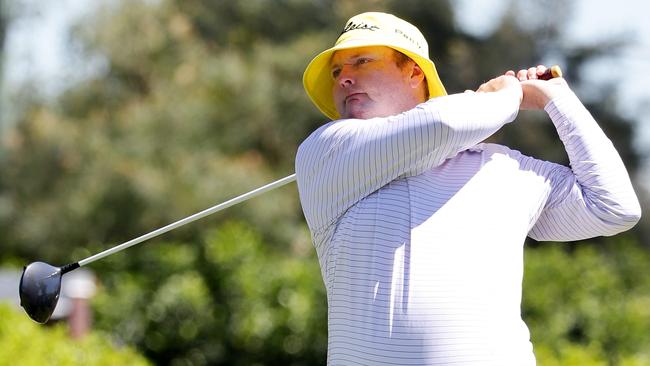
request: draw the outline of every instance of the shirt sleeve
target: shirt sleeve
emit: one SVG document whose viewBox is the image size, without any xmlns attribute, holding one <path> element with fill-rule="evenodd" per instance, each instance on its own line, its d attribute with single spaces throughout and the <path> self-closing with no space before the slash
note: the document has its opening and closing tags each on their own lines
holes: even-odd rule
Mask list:
<svg viewBox="0 0 650 366">
<path fill-rule="evenodd" d="M 565 147 L 570 163 L 570 168 L 558 165 L 548 172 L 550 191 L 548 199 L 537 221 L 528 234 L 532 239 L 551 241 L 568 241 L 579 240 L 597 236 L 611 236 L 631 228 L 639 221 L 641 214 L 640 205 L 623 162 L 612 143 L 605 135 L 592 116 L 574 94 L 570 93 L 550 102 L 545 108 L 552 120 Z"/>
<path fill-rule="evenodd" d="M 330 122 L 312 133 L 299 147 L 296 159 L 296 175 L 301 202 L 306 219 L 313 235 L 335 223 L 344 212 L 358 201 L 395 179 L 419 174 L 425 170 L 439 165 L 447 159 L 487 138 L 505 124 L 513 120 L 518 112 L 519 100 L 515 93 L 504 92 L 478 93 L 470 92 L 435 98 L 423 103 L 411 110 L 391 117 L 362 120 L 349 119 Z"/>
</svg>

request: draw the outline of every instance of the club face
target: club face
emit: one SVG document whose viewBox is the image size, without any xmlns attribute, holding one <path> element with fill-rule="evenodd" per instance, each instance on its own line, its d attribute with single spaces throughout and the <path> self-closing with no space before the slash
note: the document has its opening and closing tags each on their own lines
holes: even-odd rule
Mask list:
<svg viewBox="0 0 650 366">
<path fill-rule="evenodd" d="M 52 315 L 58 301 L 61 285 L 61 269 L 42 262 L 34 262 L 25 267 L 21 277 L 19 290 L 21 305 L 29 316 L 35 321 L 41 323 L 46 323 Z"/>
</svg>

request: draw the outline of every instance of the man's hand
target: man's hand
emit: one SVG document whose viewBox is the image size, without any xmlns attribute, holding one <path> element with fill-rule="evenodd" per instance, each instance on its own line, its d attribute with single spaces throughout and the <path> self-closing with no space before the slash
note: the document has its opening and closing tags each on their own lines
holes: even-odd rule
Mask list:
<svg viewBox="0 0 650 366">
<path fill-rule="evenodd" d="M 518 98 L 519 103 L 521 103 L 523 98 L 522 86 L 520 82 L 513 75 L 507 74 L 505 75 L 499 76 L 484 83 L 478 88 L 476 92 L 504 92 L 511 93 L 514 97 Z"/>
<path fill-rule="evenodd" d="M 516 77 L 520 82 L 523 93 L 523 98 L 520 107 L 523 110 L 534 110 L 543 109 L 549 101 L 558 96 L 571 91 L 564 78 L 553 78 L 549 80 L 539 80 L 539 76 L 543 74 L 547 68 L 543 65 L 520 70 L 516 73 L 511 70 L 505 73 L 506 76 Z"/>
</svg>

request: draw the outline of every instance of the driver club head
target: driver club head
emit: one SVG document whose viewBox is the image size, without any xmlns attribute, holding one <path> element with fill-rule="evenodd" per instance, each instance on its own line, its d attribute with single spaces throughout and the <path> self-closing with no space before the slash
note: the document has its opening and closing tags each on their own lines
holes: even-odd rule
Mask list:
<svg viewBox="0 0 650 366">
<path fill-rule="evenodd" d="M 31 319 L 39 323 L 46 323 L 50 318 L 57 304 L 60 294 L 62 274 L 61 268 L 53 266 L 43 262 L 33 262 L 25 267 L 22 274 L 19 287 L 20 301 L 22 306 Z"/>
</svg>

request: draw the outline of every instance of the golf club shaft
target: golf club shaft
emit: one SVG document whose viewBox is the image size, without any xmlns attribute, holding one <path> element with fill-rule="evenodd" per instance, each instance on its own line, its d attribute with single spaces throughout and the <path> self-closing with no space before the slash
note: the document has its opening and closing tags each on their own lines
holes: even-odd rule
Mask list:
<svg viewBox="0 0 650 366">
<path fill-rule="evenodd" d="M 261 187 L 199 212 L 136 238 L 99 253 L 75 263 L 71 263 L 64 267 L 66 272 L 88 264 L 147 240 L 187 224 L 224 209 L 252 198 L 266 192 L 285 185 L 296 180 L 295 173 L 286 177 Z"/>
</svg>

